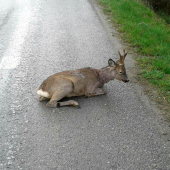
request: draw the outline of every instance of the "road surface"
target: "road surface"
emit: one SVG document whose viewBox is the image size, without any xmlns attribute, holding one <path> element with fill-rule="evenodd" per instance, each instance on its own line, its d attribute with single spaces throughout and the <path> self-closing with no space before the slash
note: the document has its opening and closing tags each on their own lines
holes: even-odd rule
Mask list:
<svg viewBox="0 0 170 170">
<path fill-rule="evenodd" d="M 170 170 L 170 151 L 169 132 L 164 125 L 164 120 L 161 125 L 161 115 L 151 107 L 146 98 L 138 92 L 139 88 L 132 82 L 127 84 L 115 80 L 106 84 L 105 88 L 108 92 L 107 95 L 90 98 L 78 97 L 73 99 L 80 103 L 81 109 L 76 109 L 72 107 L 52 108 L 46 108 L 46 102 L 39 103 L 36 92 L 42 81 L 50 75 L 60 71 L 88 67 L 100 68 L 106 66 L 109 58 L 118 59 L 117 49 L 122 47 L 118 40 L 112 41 L 109 35 L 107 27 L 99 13 L 98 8 L 94 2 L 89 0 L 6 0 L 1 2 L 0 8 L 0 121 L 0 169 L 5 170 L 87 170 Z M 129 55 L 126 59 L 127 69 L 129 73 L 133 62 Z"/>
</svg>

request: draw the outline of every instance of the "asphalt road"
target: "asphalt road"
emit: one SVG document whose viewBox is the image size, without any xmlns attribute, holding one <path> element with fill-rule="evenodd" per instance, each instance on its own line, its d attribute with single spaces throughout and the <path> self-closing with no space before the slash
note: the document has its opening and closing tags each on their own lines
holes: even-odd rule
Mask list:
<svg viewBox="0 0 170 170">
<path fill-rule="evenodd" d="M 110 38 L 105 25 L 101 17 L 96 10 L 96 5 L 93 1 L 83 0 L 6 0 L 0 4 L 0 117 L 0 169 L 22 170 L 170 170 L 170 138 L 168 138 L 169 133 L 161 120 L 161 115 L 149 104 L 144 96 L 139 95 L 139 90 L 133 82 L 126 84 L 115 80 L 106 84 L 105 88 L 108 92 L 107 95 L 90 98 L 78 97 L 73 99 L 80 103 L 81 109 L 76 109 L 72 107 L 65 107 L 53 109 L 45 107 L 46 102 L 39 103 L 36 92 L 42 81 L 50 75 L 60 71 L 86 67 L 88 66 L 98 68 L 106 66 L 109 58 L 118 59 L 117 49 L 122 47 L 117 40 L 113 41 Z M 131 58 L 127 56 L 126 62 L 128 71 L 133 66 Z"/>
</svg>

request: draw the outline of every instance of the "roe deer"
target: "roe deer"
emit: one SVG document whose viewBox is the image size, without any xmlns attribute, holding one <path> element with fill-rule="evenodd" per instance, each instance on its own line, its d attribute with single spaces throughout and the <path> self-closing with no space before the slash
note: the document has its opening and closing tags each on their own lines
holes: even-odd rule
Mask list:
<svg viewBox="0 0 170 170">
<path fill-rule="evenodd" d="M 87 97 L 106 94 L 106 92 L 101 88 L 104 84 L 109 82 L 111 80 L 116 79 L 125 82 L 125 83 L 129 81 L 127 77 L 124 62 L 126 55 L 125 50 L 124 51 L 123 49 L 124 53 L 122 56 L 118 50 L 118 52 L 120 56 L 120 59 L 116 61 L 116 62 L 111 59 L 108 60 L 108 66 L 100 69 L 96 69 L 88 67 L 89 68 L 84 68 L 75 70 L 65 71 L 57 73 L 47 78 L 40 86 L 37 92 L 38 95 L 40 95 L 39 101 L 47 100 L 51 100 L 45 105 L 48 107 L 58 107 L 62 106 L 71 105 L 77 108 L 80 108 L 79 104 L 76 101 L 72 100 L 61 102 L 59 102 L 62 98 L 67 97 L 80 96 L 84 95 Z"/>
</svg>

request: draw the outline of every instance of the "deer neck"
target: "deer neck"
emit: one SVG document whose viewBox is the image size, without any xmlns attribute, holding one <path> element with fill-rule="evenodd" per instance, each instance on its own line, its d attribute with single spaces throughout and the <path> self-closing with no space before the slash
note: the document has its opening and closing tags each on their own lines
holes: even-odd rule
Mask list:
<svg viewBox="0 0 170 170">
<path fill-rule="evenodd" d="M 102 68 L 95 71 L 97 71 L 98 79 L 98 80 L 102 86 L 106 83 L 110 82 L 109 81 L 114 79 L 115 77 L 113 75 L 113 71 L 111 71 L 109 67 L 104 67 L 106 68 Z"/>
</svg>

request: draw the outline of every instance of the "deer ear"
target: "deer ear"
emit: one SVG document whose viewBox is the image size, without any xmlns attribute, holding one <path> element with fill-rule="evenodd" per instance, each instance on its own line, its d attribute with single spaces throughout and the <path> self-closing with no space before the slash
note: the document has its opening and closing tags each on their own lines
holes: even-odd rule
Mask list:
<svg viewBox="0 0 170 170">
<path fill-rule="evenodd" d="M 114 67 L 112 66 L 116 65 L 116 62 L 111 59 L 109 59 L 108 62 L 109 66 Z"/>
</svg>

